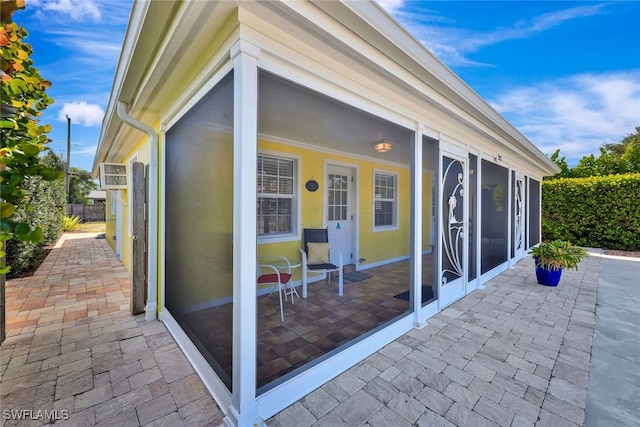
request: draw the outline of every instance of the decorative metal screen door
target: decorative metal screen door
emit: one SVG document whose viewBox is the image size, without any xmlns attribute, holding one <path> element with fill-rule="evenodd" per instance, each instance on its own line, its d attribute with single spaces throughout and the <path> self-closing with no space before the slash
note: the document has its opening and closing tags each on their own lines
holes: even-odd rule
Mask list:
<svg viewBox="0 0 640 427">
<path fill-rule="evenodd" d="M 463 297 L 466 291 L 468 252 L 468 199 L 467 195 L 468 173 L 466 158 L 449 152 L 441 151 L 440 176 L 440 185 L 439 234 L 440 238 L 439 265 L 439 299 L 442 308 Z"/>
<path fill-rule="evenodd" d="M 524 235 L 525 231 L 525 205 L 524 182 L 524 176 L 520 174 L 516 173 L 514 185 L 514 202 L 513 223 L 514 231 L 513 229 L 514 236 L 513 241 L 514 247 L 515 261 L 522 259 L 524 257 L 525 249 Z"/>
</svg>

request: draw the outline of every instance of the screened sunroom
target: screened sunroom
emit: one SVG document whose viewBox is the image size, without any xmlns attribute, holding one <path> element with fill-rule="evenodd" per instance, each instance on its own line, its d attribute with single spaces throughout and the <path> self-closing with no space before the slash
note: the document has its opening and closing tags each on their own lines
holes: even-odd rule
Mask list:
<svg viewBox="0 0 640 427">
<path fill-rule="evenodd" d="M 255 156 L 251 159 L 255 193 L 251 216 L 255 226 L 252 251 L 258 260 L 275 256 L 287 258 L 291 266 L 292 279 L 288 286 L 297 289 L 280 311 L 279 292 L 273 292 L 273 285 L 255 285 L 257 382 L 258 393 L 270 389 L 384 327 L 389 323 L 414 311 L 410 303 L 416 290 L 411 286 L 412 270 L 419 265 L 420 299 L 426 304 L 437 299 L 431 229 L 436 220 L 431 197 L 437 158 L 437 142 L 424 138 L 423 171 L 415 173 L 415 132 L 270 73 L 258 69 L 257 87 L 258 136 Z M 166 273 L 166 307 L 230 390 L 233 383 L 232 331 L 233 319 L 233 257 L 234 188 L 233 97 L 234 73 L 229 73 L 166 133 L 166 226 Z M 339 295 L 339 278 L 323 273 L 310 273 L 307 293 L 303 293 L 301 255 L 304 229 L 327 229 L 328 243 L 342 255 L 345 280 L 343 295 Z M 412 238 L 412 176 L 420 178 L 425 196 L 419 218 L 424 231 L 420 239 Z M 376 151 L 376 144 L 384 139 L 389 151 Z M 413 254 L 412 247 L 419 241 L 421 250 Z M 317 189 L 306 187 L 308 181 L 317 182 Z"/>
<path fill-rule="evenodd" d="M 236 69 L 226 74 L 165 133 L 166 163 L 165 218 L 165 278 L 165 308 L 170 316 L 230 393 L 237 387 L 255 387 L 256 398 L 290 388 L 309 371 L 324 372 L 333 360 L 357 360 L 343 354 L 351 349 L 387 341 L 399 324 L 418 326 L 431 315 L 473 290 L 523 255 L 526 247 L 538 242 L 537 225 L 528 225 L 539 209 L 539 181 L 503 165 L 496 158 L 484 159 L 453 144 L 442 142 L 367 111 L 257 67 L 255 102 L 257 124 L 251 149 L 235 147 L 234 89 Z M 301 254 L 305 229 L 327 229 L 329 246 L 340 251 L 344 276 L 341 296 L 338 273 L 309 273 L 307 289 L 303 289 Z M 243 275 L 260 269 L 261 259 L 286 258 L 291 279 L 284 285 L 294 289 L 285 301 L 273 285 L 256 282 L 259 273 Z M 256 323 L 239 331 L 251 351 L 241 350 L 242 357 L 234 357 L 234 332 L 245 320 Z M 253 379 L 234 382 L 234 374 L 249 366 Z M 235 233 L 245 235 L 248 245 L 239 250 Z M 251 205 L 234 209 L 249 191 Z M 238 287 L 238 275 L 248 276 Z"/>
<path fill-rule="evenodd" d="M 157 185 L 157 223 L 149 224 L 159 232 L 156 254 L 159 318 L 165 323 L 225 413 L 228 425 L 251 425 L 269 417 L 411 329 L 424 327 L 432 315 L 478 288 L 524 256 L 526 249 L 540 240 L 540 180 L 555 170 L 552 163 L 373 2 L 195 2 L 182 5 L 153 3 L 135 5 L 127 33 L 123 61 L 143 64 L 144 74 L 126 66 L 119 67 L 112 102 L 127 102 L 130 115 L 153 125 L 159 135 Z M 120 161 L 146 147 L 113 116 L 103 134 L 113 149 L 99 149 L 100 161 Z M 191 63 L 179 80 L 175 70 L 160 65 L 178 61 Z M 165 36 L 157 30 L 164 19 L 171 29 Z"/>
</svg>

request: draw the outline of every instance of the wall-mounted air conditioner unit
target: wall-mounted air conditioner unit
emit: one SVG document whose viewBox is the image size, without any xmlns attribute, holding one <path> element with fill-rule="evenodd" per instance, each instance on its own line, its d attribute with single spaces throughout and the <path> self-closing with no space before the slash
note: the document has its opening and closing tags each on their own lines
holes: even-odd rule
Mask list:
<svg viewBox="0 0 640 427">
<path fill-rule="evenodd" d="M 99 171 L 100 189 L 127 189 L 127 164 L 111 163 L 99 163 Z"/>
</svg>

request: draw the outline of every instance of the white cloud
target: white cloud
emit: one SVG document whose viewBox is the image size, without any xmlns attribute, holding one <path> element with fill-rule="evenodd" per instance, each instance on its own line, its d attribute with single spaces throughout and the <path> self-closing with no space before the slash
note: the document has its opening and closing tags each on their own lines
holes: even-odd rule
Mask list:
<svg viewBox="0 0 640 427">
<path fill-rule="evenodd" d="M 375 0 L 377 3 L 389 13 L 391 14 L 399 10 L 403 7 L 404 4 L 404 0 Z"/>
<path fill-rule="evenodd" d="M 97 30 L 93 32 L 89 32 L 83 29 L 65 29 L 63 30 L 54 30 L 49 33 L 52 37 L 51 42 L 58 46 L 74 53 L 80 61 L 98 61 L 107 64 L 116 63 L 118 59 L 121 49 L 121 39 L 112 40 L 108 36 L 110 30 Z"/>
<path fill-rule="evenodd" d="M 66 116 L 70 117 L 73 124 L 80 124 L 87 127 L 96 126 L 101 126 L 104 115 L 104 110 L 98 104 L 89 104 L 83 100 L 79 102 L 65 103 L 57 116 L 59 120 L 66 121 Z"/>
<path fill-rule="evenodd" d="M 530 24 L 524 23 L 525 32 L 534 32 L 547 30 L 563 23 L 564 22 L 572 19 L 598 15 L 602 12 L 603 4 L 598 5 L 584 6 L 580 6 L 540 15 L 532 19 Z"/>
<path fill-rule="evenodd" d="M 510 89 L 495 98 L 491 104 L 546 154 L 551 154 L 559 147 L 571 165 L 585 155 L 598 153 L 598 148 L 604 143 L 616 143 L 629 133 L 633 133 L 636 126 L 640 126 L 640 70 L 626 72 L 618 72 L 599 74 L 581 74 L 543 83 Z"/>
<path fill-rule="evenodd" d="M 71 153 L 77 155 L 89 155 L 94 156 L 96 152 L 97 146 L 98 145 L 87 145 L 89 146 L 80 145 L 80 147 L 75 149 L 72 148 Z"/>
<path fill-rule="evenodd" d="M 449 66 L 484 66 L 488 65 L 473 60 L 467 57 L 485 47 L 490 46 L 506 41 L 531 37 L 536 34 L 554 28 L 570 20 L 597 15 L 603 12 L 605 5 L 601 4 L 574 7 L 540 15 L 513 23 L 509 26 L 481 32 L 461 29 L 456 21 L 442 16 L 437 12 L 421 8 L 419 3 L 405 3 L 401 1 L 388 0 L 380 2 L 383 7 L 404 25 L 436 55 Z"/>
<path fill-rule="evenodd" d="M 94 0 L 30 0 L 29 6 L 34 6 L 44 13 L 45 12 L 54 12 L 69 16 L 72 19 L 76 21 L 81 21 L 86 18 L 90 18 L 95 22 L 101 22 L 102 16 L 101 5 Z"/>
</svg>

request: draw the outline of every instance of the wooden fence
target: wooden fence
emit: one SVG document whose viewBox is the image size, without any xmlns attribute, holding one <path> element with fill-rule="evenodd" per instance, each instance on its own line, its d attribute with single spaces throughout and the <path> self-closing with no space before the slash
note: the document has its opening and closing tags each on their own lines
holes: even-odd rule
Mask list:
<svg viewBox="0 0 640 427">
<path fill-rule="evenodd" d="M 81 218 L 83 222 L 105 222 L 106 218 L 105 214 L 106 212 L 106 205 L 104 204 L 91 205 L 73 204 L 66 204 L 66 212 L 67 216 L 77 216 Z"/>
</svg>

